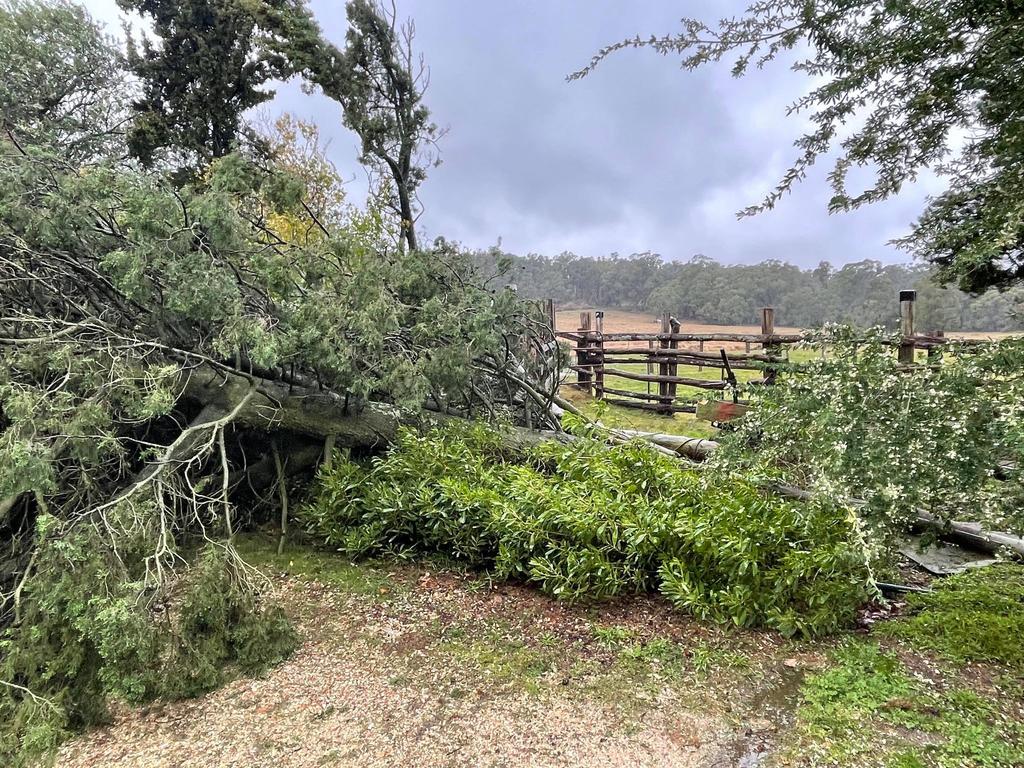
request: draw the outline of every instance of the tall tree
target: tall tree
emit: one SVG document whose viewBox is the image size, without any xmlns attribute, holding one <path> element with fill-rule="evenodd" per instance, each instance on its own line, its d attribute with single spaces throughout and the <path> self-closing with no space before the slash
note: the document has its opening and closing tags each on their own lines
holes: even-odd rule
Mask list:
<svg viewBox="0 0 1024 768">
<path fill-rule="evenodd" d="M 66 3 L 34 3 L 21 0 L 0 0 L 0 58 L 4 63 L 4 76 L 0 80 L 0 132 L 7 133 L 7 138 L 22 143 L 48 142 L 58 146 L 69 160 L 79 162 L 123 143 L 121 133 L 127 114 L 127 96 L 131 91 L 116 49 L 82 7 Z"/>
<path fill-rule="evenodd" d="M 416 193 L 426 174 L 426 167 L 439 161 L 434 148 L 440 133 L 422 99 L 429 84 L 429 72 L 422 58 L 414 53 L 415 24 L 410 20 L 400 25 L 394 8 L 386 8 L 375 0 L 350 0 L 347 5 L 348 29 L 344 52 L 331 56 L 326 45 L 309 68 L 316 70 L 312 76 L 326 94 L 342 104 L 344 124 L 360 137 L 362 148 L 362 162 L 377 173 L 378 179 L 384 184 L 385 198 L 400 220 L 405 244 L 411 251 L 418 248 L 415 226 L 419 214 Z"/>
<path fill-rule="evenodd" d="M 838 154 L 829 178 L 833 191 L 829 211 L 845 211 L 890 197 L 928 168 L 949 181 L 947 191 L 931 200 L 902 246 L 939 267 L 939 278 L 972 292 L 1024 282 L 1024 79 L 1010 74 L 1024 70 L 1024 3 L 1012 0 L 758 0 L 741 15 L 712 24 L 684 18 L 681 33 L 625 40 L 604 48 L 573 79 L 587 75 L 608 55 L 628 47 L 649 47 L 663 54 L 677 54 L 686 70 L 734 57 L 733 75 L 742 76 L 750 66 L 761 67 L 787 53 L 795 55 L 794 70 L 805 73 L 812 83 L 809 91 L 790 106 L 788 112 L 809 114 L 813 128 L 796 142 L 798 156 L 772 193 L 740 215 L 771 209 L 823 155 Z M 858 192 L 847 188 L 851 168 L 872 168 L 874 180 Z"/>
<path fill-rule="evenodd" d="M 419 186 L 426 176 L 425 165 L 438 160 L 428 152 L 438 136 L 438 128 L 429 118 L 429 111 L 421 102 L 429 83 L 429 72 L 422 59 L 413 53 L 415 26 L 411 20 L 399 25 L 393 6 L 390 10 L 374 0 L 349 0 L 347 11 L 350 27 L 346 37 L 346 62 L 350 75 L 349 86 L 343 101 L 346 125 L 356 132 L 362 141 L 363 162 L 388 174 L 392 183 L 391 205 L 400 218 L 406 242 L 410 250 L 418 249 L 415 227 L 417 216 L 415 197 Z"/>
<path fill-rule="evenodd" d="M 117 0 L 122 10 L 138 12 L 151 23 L 154 38 L 142 36 L 141 49 L 130 37 L 127 57 L 131 68 L 142 84 L 143 94 L 134 104 L 136 114 L 128 142 L 130 152 L 148 167 L 165 155 L 188 166 L 201 166 L 234 150 L 243 127 L 242 114 L 272 98 L 275 92 L 265 87 L 268 81 L 285 79 L 294 73 L 270 22 L 290 13 L 307 14 L 303 0 L 262 0 L 254 3 L 241 0 Z"/>
</svg>

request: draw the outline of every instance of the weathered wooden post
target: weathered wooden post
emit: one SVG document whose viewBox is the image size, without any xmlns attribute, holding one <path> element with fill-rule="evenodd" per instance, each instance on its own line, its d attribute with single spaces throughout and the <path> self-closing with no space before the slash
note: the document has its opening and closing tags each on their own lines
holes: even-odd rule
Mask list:
<svg viewBox="0 0 1024 768">
<path fill-rule="evenodd" d="M 941 361 L 942 357 L 942 344 L 938 344 L 928 348 L 927 355 L 929 365 L 930 364 L 935 364 Z M 944 330 L 936 330 L 933 335 L 937 338 L 944 339 Z"/>
<path fill-rule="evenodd" d="M 775 310 L 771 307 L 762 308 L 761 336 L 773 336 L 775 332 Z M 763 343 L 763 347 L 765 354 L 774 360 L 778 352 L 778 345 L 766 339 Z M 765 368 L 764 384 L 773 384 L 777 375 L 777 370 L 770 364 Z"/>
<path fill-rule="evenodd" d="M 916 300 L 916 290 L 901 290 L 899 294 L 902 341 L 899 348 L 898 359 L 901 364 L 913 364 L 915 359 L 914 326 L 914 304 Z"/>
<path fill-rule="evenodd" d="M 655 354 L 655 349 L 656 345 L 654 339 L 648 341 L 648 350 L 646 367 L 647 369 L 647 375 L 650 376 L 654 374 L 654 365 L 652 361 Z M 651 395 L 651 381 L 646 382 L 647 394 Z"/>
<path fill-rule="evenodd" d="M 543 311 L 547 319 L 547 323 L 553 338 L 556 331 L 556 316 L 555 305 L 553 299 L 544 299 L 542 305 Z"/>
<path fill-rule="evenodd" d="M 659 387 L 659 402 L 662 407 L 662 413 L 671 413 L 671 400 L 669 396 L 669 387 L 666 378 L 669 374 L 669 368 L 666 360 L 666 356 L 663 355 L 658 367 L 661 379 L 658 383 Z M 671 320 L 670 315 L 667 311 L 662 313 L 661 324 L 661 334 L 664 336 L 671 333 Z M 663 350 L 669 348 L 669 339 L 663 337 L 659 341 L 659 347 Z"/>
<path fill-rule="evenodd" d="M 589 354 L 590 334 L 592 327 L 592 313 L 584 310 L 580 315 L 580 326 L 578 330 L 580 336 L 577 340 L 576 350 L 577 358 L 577 387 L 589 393 L 591 389 L 592 369 L 589 365 Z"/>
<path fill-rule="evenodd" d="M 677 376 L 678 372 L 677 356 L 673 355 L 671 357 L 672 362 L 668 364 L 669 375 L 673 377 Z M 679 333 L 681 325 L 679 321 L 675 318 L 670 316 L 669 321 L 670 332 L 674 335 Z M 669 382 L 668 395 L 673 404 L 677 393 L 677 386 L 676 382 Z M 677 350 L 680 342 L 676 339 L 672 339 L 669 343 L 670 349 Z"/>
<path fill-rule="evenodd" d="M 591 355 L 595 366 L 594 372 L 595 392 L 595 396 L 599 399 L 604 398 L 604 350 L 603 327 L 604 311 L 595 311 L 596 335 L 596 339 L 594 343 L 594 350 Z"/>
</svg>

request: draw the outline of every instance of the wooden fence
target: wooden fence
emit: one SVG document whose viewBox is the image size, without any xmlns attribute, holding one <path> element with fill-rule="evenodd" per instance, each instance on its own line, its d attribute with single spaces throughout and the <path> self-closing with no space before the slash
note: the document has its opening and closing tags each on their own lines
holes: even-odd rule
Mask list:
<svg viewBox="0 0 1024 768">
<path fill-rule="evenodd" d="M 575 361 L 568 367 L 576 373 L 576 386 L 609 403 L 669 415 L 680 412 L 697 413 L 698 405 L 691 402 L 679 402 L 679 386 L 729 394 L 736 403 L 736 370 L 757 370 L 761 377 L 744 383 L 771 385 L 778 374 L 777 365 L 787 359 L 786 347 L 810 339 L 807 333 L 775 333 L 775 309 L 763 308 L 760 334 L 738 333 L 681 333 L 681 324 L 667 313 L 662 315 L 660 333 L 628 332 L 605 333 L 603 311 L 581 311 L 579 328 L 574 331 L 555 331 L 555 337 L 572 342 Z M 941 335 L 916 335 L 914 327 L 915 291 L 901 291 L 899 295 L 902 339 L 896 343 L 900 362 L 913 364 L 916 349 L 936 350 L 948 341 Z M 680 374 L 680 368 L 717 369 L 721 374 L 717 380 Z M 646 391 L 640 391 L 607 384 L 609 379 L 646 383 Z M 645 373 L 620 367 L 636 364 L 645 365 Z M 545 301 L 549 318 L 554 319 L 554 305 Z"/>
</svg>

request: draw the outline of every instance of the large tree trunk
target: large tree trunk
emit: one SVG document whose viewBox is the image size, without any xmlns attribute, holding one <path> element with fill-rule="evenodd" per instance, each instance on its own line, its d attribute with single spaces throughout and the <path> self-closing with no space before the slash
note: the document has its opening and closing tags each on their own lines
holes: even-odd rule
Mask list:
<svg viewBox="0 0 1024 768">
<path fill-rule="evenodd" d="M 252 389 L 253 395 L 234 417 L 234 423 L 271 432 L 280 430 L 322 439 L 334 434 L 338 447 L 355 447 L 382 448 L 394 440 L 401 423 L 415 423 L 415 419 L 403 418 L 401 411 L 393 406 L 371 402 L 347 402 L 345 398 L 333 392 L 295 386 L 263 378 L 253 378 L 216 369 L 210 366 L 201 366 L 191 371 L 183 382 L 180 394 L 205 406 L 214 406 L 226 412 L 235 408 Z"/>
</svg>

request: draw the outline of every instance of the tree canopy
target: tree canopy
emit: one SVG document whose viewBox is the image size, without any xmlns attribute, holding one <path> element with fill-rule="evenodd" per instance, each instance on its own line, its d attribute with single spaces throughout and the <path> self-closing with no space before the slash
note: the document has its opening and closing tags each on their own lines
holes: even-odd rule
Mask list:
<svg viewBox="0 0 1024 768">
<path fill-rule="evenodd" d="M 651 253 L 594 257 L 565 253 L 550 257 L 533 254 L 522 256 L 486 250 L 473 255 L 483 275 L 501 274 L 491 282 L 496 287 L 512 279 L 523 296 L 535 299 L 551 298 L 561 307 L 588 307 L 651 312 L 655 315 L 667 311 L 684 320 L 727 325 L 759 324 L 761 307 L 774 306 L 778 324 L 812 329 L 828 323 L 843 323 L 865 328 L 878 325 L 894 328 L 899 322 L 897 292 L 910 288 L 918 290 L 917 327 L 930 331 L 1008 331 L 1024 329 L 1024 286 L 973 296 L 935 282 L 933 268 L 923 265 L 887 264 L 868 259 L 839 266 L 822 261 L 813 270 L 774 260 L 751 264 L 726 265 L 700 254 L 687 260 L 669 261 Z"/>
<path fill-rule="evenodd" d="M 930 200 L 902 246 L 938 267 L 938 278 L 972 292 L 1019 283 L 1024 277 L 1024 126 L 1020 105 L 1024 95 L 1024 81 L 1011 75 L 1024 69 L 1024 17 L 1019 3 L 987 0 L 926 0 L 922 2 L 863 0 L 765 0 L 752 3 L 742 15 L 712 23 L 686 17 L 679 33 L 624 40 L 600 50 L 589 65 L 569 77 L 584 77 L 615 51 L 630 47 L 649 47 L 662 54 L 678 55 L 687 70 L 731 58 L 736 77 L 789 55 L 794 69 L 807 75 L 811 84 L 807 93 L 788 106 L 788 114 L 805 114 L 814 127 L 796 141 L 797 157 L 776 188 L 741 215 L 772 209 L 821 159 L 837 156 L 828 177 L 833 191 L 829 211 L 844 211 L 893 196 L 927 169 L 948 181 L 946 191 Z M 864 188 L 855 188 L 852 172 L 864 167 L 873 178 Z"/>
<path fill-rule="evenodd" d="M 142 92 L 133 105 L 135 115 L 127 141 L 130 152 L 148 166 L 168 151 L 196 168 L 235 149 L 246 111 L 273 98 L 274 92 L 264 87 L 269 81 L 287 79 L 294 71 L 266 23 L 271 11 L 279 13 L 305 13 L 304 3 L 291 0 L 273 0 L 254 4 L 230 0 L 221 3 L 208 0 L 117 0 L 120 9 L 138 12 L 152 26 L 152 37 L 143 34 L 140 47 L 130 37 L 127 55 L 130 68 L 142 85 Z"/>
</svg>

